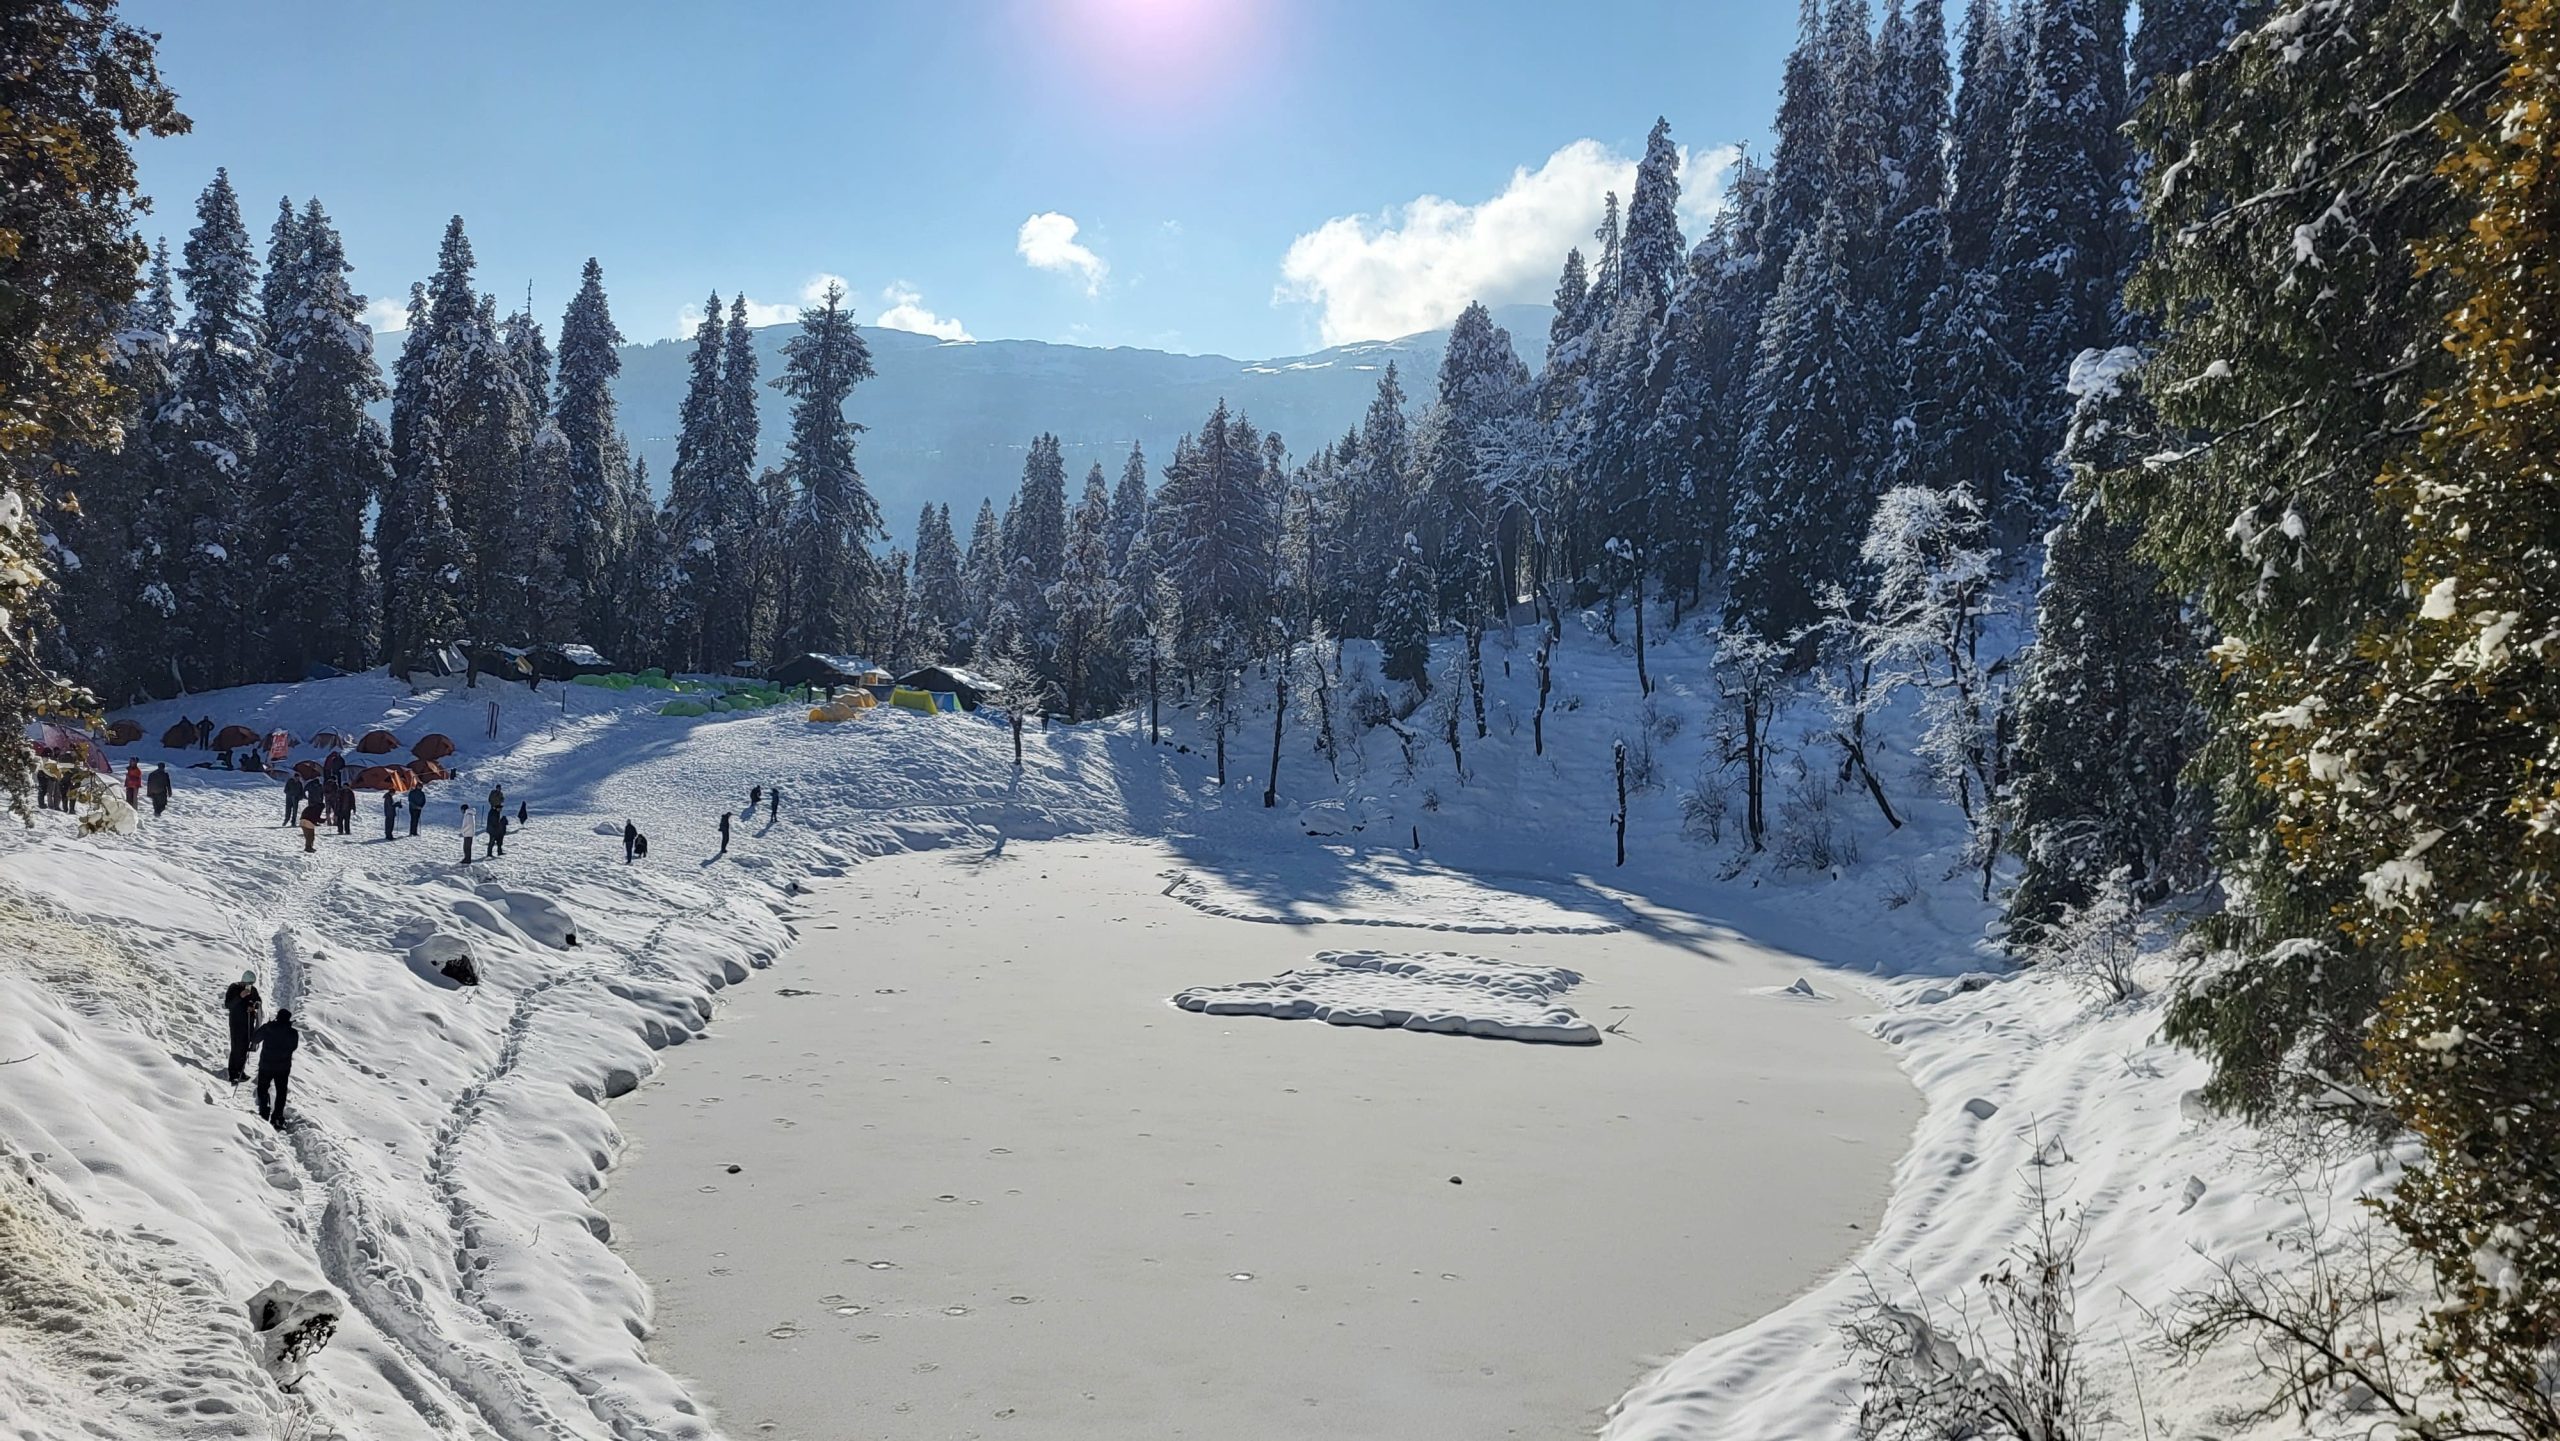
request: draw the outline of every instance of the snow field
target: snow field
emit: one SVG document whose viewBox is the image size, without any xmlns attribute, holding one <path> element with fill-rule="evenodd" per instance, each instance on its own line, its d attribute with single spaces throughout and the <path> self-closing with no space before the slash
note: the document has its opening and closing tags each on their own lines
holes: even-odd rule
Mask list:
<svg viewBox="0 0 2560 1441">
<path fill-rule="evenodd" d="M 1317 1019 L 1333 1025 L 1406 1030 L 1522 1041 L 1588 1045 L 1601 1042 L 1600 1030 L 1555 999 L 1583 980 L 1576 972 L 1559 967 L 1539 967 L 1455 954 L 1399 955 L 1359 951 L 1326 951 L 1313 956 L 1314 965 L 1269 979 L 1187 989 L 1170 998 L 1181 1009 L 1213 1015 L 1250 1015 L 1286 1019 Z"/>
</svg>

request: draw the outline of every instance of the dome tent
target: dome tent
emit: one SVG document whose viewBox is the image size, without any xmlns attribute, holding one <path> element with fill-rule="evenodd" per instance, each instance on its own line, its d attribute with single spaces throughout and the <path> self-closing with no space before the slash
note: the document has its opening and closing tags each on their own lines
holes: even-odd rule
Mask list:
<svg viewBox="0 0 2560 1441">
<path fill-rule="evenodd" d="M 213 737 L 212 744 L 216 749 L 229 749 L 258 744 L 261 739 L 259 733 L 244 725 L 233 724 L 222 727 Z"/>
<path fill-rule="evenodd" d="M 430 733 L 412 746 L 411 751 L 415 758 L 422 761 L 437 761 L 453 755 L 456 749 L 453 740 L 441 733 Z"/>
<path fill-rule="evenodd" d="M 361 754 L 376 755 L 387 754 L 398 748 L 400 743 L 397 737 L 389 731 L 377 729 L 364 734 L 355 747 Z"/>
</svg>

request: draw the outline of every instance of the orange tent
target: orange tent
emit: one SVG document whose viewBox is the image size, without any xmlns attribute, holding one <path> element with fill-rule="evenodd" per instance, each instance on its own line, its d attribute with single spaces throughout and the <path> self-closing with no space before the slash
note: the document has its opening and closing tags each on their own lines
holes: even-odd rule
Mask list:
<svg viewBox="0 0 2560 1441">
<path fill-rule="evenodd" d="M 452 772 L 433 759 L 420 759 L 413 766 L 408 768 L 416 779 L 421 782 L 437 780 L 447 780 L 452 778 Z"/>
<path fill-rule="evenodd" d="M 353 783 L 354 787 L 361 790 L 384 790 L 399 792 L 414 788 L 419 783 L 410 768 L 390 765 L 367 766 L 358 773 Z"/>
<path fill-rule="evenodd" d="M 365 734 L 357 744 L 356 748 L 360 753 L 372 755 L 388 754 L 399 746 L 398 738 L 389 731 L 376 729 Z"/>
<path fill-rule="evenodd" d="M 114 721 L 107 727 L 106 736 L 111 745 L 130 746 L 140 741 L 145 733 L 139 723 L 127 718 Z"/>
<path fill-rule="evenodd" d="M 222 727 L 213 737 L 212 744 L 216 749 L 228 749 L 258 744 L 262 738 L 258 733 L 243 725 L 233 724 Z"/>
<path fill-rule="evenodd" d="M 412 747 L 412 755 L 422 761 L 440 760 L 455 753 L 456 747 L 450 738 L 440 733 L 431 733 L 423 738 Z"/>
<path fill-rule="evenodd" d="M 323 731 L 311 737 L 310 744 L 321 749 L 335 749 L 344 744 L 342 738 L 334 731 Z"/>
<path fill-rule="evenodd" d="M 160 741 L 164 748 L 189 748 L 196 744 L 196 727 L 191 723 L 182 721 L 165 731 Z"/>
<path fill-rule="evenodd" d="M 293 766 L 293 773 L 306 780 L 319 778 L 323 770 L 319 762 L 304 759 Z"/>
</svg>

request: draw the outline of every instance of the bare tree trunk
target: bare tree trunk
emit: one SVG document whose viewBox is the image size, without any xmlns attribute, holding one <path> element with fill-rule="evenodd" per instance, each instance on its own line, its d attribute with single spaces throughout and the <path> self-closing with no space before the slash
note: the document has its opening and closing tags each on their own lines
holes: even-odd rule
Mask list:
<svg viewBox="0 0 2560 1441">
<path fill-rule="evenodd" d="M 1014 765 L 1018 770 L 1024 765 L 1023 742 L 1024 722 L 1018 703 L 1012 710 L 1010 716 L 1014 755 Z"/>
<path fill-rule="evenodd" d="M 1160 744 L 1159 646 L 1151 635 L 1148 642 L 1148 695 L 1150 738 L 1150 745 Z"/>
<path fill-rule="evenodd" d="M 1277 772 L 1280 761 L 1288 699 L 1289 654 L 1284 650 L 1279 666 L 1275 669 L 1275 697 L 1271 760 L 1263 800 L 1265 809 L 1277 807 Z"/>
<path fill-rule="evenodd" d="M 1617 801 L 1617 807 L 1613 818 L 1616 838 L 1616 865 L 1623 868 L 1626 858 L 1626 834 L 1628 818 L 1626 769 L 1626 748 L 1624 740 L 1614 742 L 1614 753 Z"/>
<path fill-rule="evenodd" d="M 1485 708 L 1484 683 L 1481 652 L 1483 633 L 1483 621 L 1479 617 L 1470 623 L 1466 635 L 1468 675 L 1471 693 L 1474 723 L 1479 740 L 1485 739 L 1488 733 Z"/>
<path fill-rule="evenodd" d="M 1746 696 L 1743 709 L 1744 725 L 1744 757 L 1746 773 L 1746 824 L 1752 851 L 1765 850 L 1765 802 L 1766 760 L 1763 741 L 1764 723 L 1761 718 L 1760 703 L 1756 697 Z"/>
<path fill-rule="evenodd" d="M 1552 678 L 1551 661 L 1553 638 L 1551 634 L 1542 638 L 1536 657 L 1538 669 L 1538 703 L 1533 722 L 1533 738 L 1534 754 L 1543 756 L 1543 719 L 1547 710 Z"/>
<path fill-rule="evenodd" d="M 1641 551 L 1638 550 L 1633 579 L 1634 613 L 1634 639 L 1635 657 L 1641 695 L 1650 696 L 1650 684 L 1647 668 L 1647 637 L 1645 619 L 1645 593 L 1646 567 Z"/>
</svg>

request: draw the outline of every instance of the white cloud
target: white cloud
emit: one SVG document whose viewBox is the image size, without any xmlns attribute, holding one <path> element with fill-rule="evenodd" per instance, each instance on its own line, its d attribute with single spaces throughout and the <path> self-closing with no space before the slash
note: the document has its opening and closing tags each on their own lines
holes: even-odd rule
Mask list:
<svg viewBox="0 0 2560 1441">
<path fill-rule="evenodd" d="M 1069 216 L 1054 211 L 1036 214 L 1024 220 L 1017 234 L 1017 251 L 1032 268 L 1081 275 L 1087 295 L 1097 294 L 1109 268 L 1107 262 L 1093 250 L 1078 241 L 1079 223 Z"/>
<path fill-rule="evenodd" d="M 945 341 L 968 341 L 972 339 L 962 322 L 956 318 L 939 316 L 924 306 L 922 294 L 902 280 L 882 288 L 881 297 L 886 307 L 874 321 L 878 327 L 912 332 L 936 337 Z"/>
<path fill-rule="evenodd" d="M 358 320 L 379 334 L 405 330 L 407 321 L 407 304 L 405 296 L 397 299 L 387 297 L 371 300 L 360 312 Z"/>
<path fill-rule="evenodd" d="M 1448 324 L 1470 301 L 1505 304 L 1547 300 L 1567 249 L 1587 243 L 1610 190 L 1624 199 L 1632 192 L 1636 162 L 1593 139 L 1564 145 L 1535 170 L 1520 167 L 1498 195 L 1472 206 L 1429 194 L 1376 215 L 1339 216 L 1294 239 L 1284 257 L 1274 301 L 1320 305 L 1322 335 L 1327 344 L 1396 337 Z M 1724 177 L 1738 155 L 1731 146 L 1697 155 L 1683 154 L 1681 221 L 1690 230 L 1699 228 L 1721 203 Z"/>
<path fill-rule="evenodd" d="M 752 329 L 797 321 L 801 307 L 798 301 L 770 303 L 761 302 L 749 297 L 746 301 L 746 321 Z M 701 307 L 697 304 L 687 304 L 679 310 L 674 338 L 690 339 L 694 336 L 703 318 Z M 727 315 L 730 302 L 723 301 L 723 317 Z"/>
<path fill-rule="evenodd" d="M 827 290 L 831 286 L 849 297 L 853 292 L 853 285 L 842 276 L 827 272 L 819 272 L 811 277 L 802 288 L 799 299 L 802 304 L 814 306 L 822 304 Z"/>
</svg>

